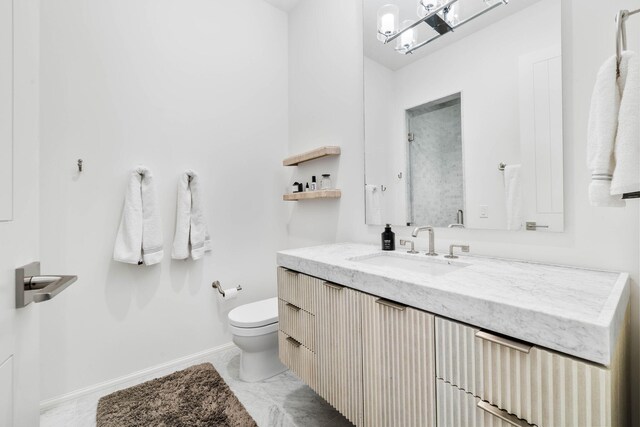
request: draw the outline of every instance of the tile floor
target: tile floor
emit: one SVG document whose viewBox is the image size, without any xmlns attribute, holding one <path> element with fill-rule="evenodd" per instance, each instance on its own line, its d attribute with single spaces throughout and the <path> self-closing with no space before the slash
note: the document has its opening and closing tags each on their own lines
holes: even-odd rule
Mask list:
<svg viewBox="0 0 640 427">
<path fill-rule="evenodd" d="M 260 383 L 244 383 L 238 379 L 240 353 L 237 348 L 231 348 L 202 359 L 191 364 L 208 362 L 212 363 L 260 427 L 319 427 L 330 426 L 334 427 L 351 426 L 349 422 L 294 375 L 288 371 Z M 95 427 L 95 416 L 98 401 L 102 395 L 171 373 L 177 369 L 169 369 L 165 372 L 156 373 L 146 378 L 86 396 L 47 410 L 41 414 L 40 427 Z"/>
</svg>

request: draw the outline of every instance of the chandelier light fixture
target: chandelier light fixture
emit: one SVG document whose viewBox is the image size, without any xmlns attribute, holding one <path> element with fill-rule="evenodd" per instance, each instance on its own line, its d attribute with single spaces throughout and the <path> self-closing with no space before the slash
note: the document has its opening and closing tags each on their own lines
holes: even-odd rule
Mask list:
<svg viewBox="0 0 640 427">
<path fill-rule="evenodd" d="M 387 4 L 378 9 L 377 20 L 378 40 L 385 44 L 397 40 L 395 50 L 401 54 L 410 54 L 429 43 L 490 11 L 503 4 L 507 5 L 509 0 L 417 0 L 417 20 L 403 20 L 400 24 L 400 8 L 394 4 Z M 466 3 L 481 2 L 485 5 L 482 9 L 468 17 L 460 17 L 459 11 L 462 1 Z M 424 41 L 418 42 L 418 26 L 424 22 L 437 33 Z"/>
</svg>

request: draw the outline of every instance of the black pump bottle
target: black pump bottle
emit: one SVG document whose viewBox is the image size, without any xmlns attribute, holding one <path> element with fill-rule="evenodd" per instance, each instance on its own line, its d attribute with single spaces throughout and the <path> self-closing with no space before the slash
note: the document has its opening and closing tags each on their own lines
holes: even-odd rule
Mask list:
<svg viewBox="0 0 640 427">
<path fill-rule="evenodd" d="M 395 233 L 391 229 L 391 224 L 386 224 L 384 232 L 381 235 L 382 250 L 389 251 L 395 251 Z"/>
</svg>

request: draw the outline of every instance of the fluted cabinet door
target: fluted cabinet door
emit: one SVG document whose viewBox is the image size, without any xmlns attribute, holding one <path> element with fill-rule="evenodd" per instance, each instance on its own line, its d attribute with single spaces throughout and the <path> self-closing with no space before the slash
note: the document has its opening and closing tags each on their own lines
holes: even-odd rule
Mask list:
<svg viewBox="0 0 640 427">
<path fill-rule="evenodd" d="M 624 329 L 620 334 L 611 366 L 607 367 L 578 359 L 543 348 L 487 333 L 475 327 L 438 317 L 436 323 L 437 377 L 485 401 L 540 427 L 581 427 L 585 426 L 614 427 L 628 426 L 626 348 L 627 333 Z"/>
<path fill-rule="evenodd" d="M 362 354 L 360 298 L 362 294 L 358 292 L 332 283 L 324 282 L 318 287 L 316 295 L 317 300 L 316 323 L 317 332 L 316 341 L 316 349 L 318 369 L 317 386 L 316 392 L 353 423 L 358 426 L 362 426 L 362 409 L 363 405 L 362 390 Z"/>
<path fill-rule="evenodd" d="M 371 427 L 404 426 L 428 427 L 436 424 L 434 333 L 434 315 L 368 295 L 362 295 L 364 403 L 364 426 Z"/>
</svg>

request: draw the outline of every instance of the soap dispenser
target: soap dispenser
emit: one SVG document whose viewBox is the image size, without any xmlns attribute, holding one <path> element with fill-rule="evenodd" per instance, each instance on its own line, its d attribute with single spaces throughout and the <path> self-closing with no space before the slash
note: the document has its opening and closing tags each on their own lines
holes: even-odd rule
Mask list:
<svg viewBox="0 0 640 427">
<path fill-rule="evenodd" d="M 386 224 L 384 232 L 381 234 L 382 250 L 387 251 L 395 251 L 395 233 L 391 229 L 391 224 Z"/>
</svg>

